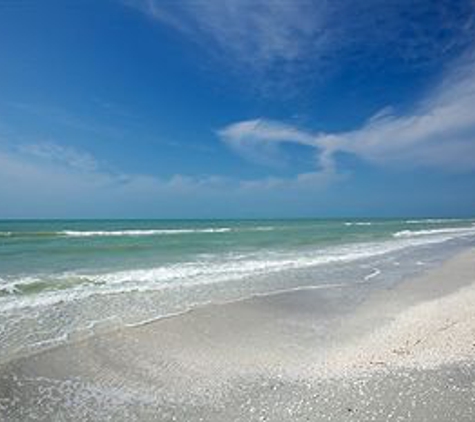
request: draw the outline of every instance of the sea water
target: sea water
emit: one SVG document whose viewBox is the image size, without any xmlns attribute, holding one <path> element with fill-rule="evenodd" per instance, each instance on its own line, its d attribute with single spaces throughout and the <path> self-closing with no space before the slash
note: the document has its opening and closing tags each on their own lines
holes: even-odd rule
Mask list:
<svg viewBox="0 0 475 422">
<path fill-rule="evenodd" d="M 125 325 L 134 325 L 187 310 L 200 305 L 240 299 L 252 296 L 305 288 L 326 289 L 348 285 L 383 286 L 419 272 L 436 264 L 460 250 L 475 244 L 475 219 L 409 219 L 397 220 L 361 219 L 357 220 L 185 220 L 112 220 L 0 221 L 0 362 L 25 353 Z"/>
</svg>

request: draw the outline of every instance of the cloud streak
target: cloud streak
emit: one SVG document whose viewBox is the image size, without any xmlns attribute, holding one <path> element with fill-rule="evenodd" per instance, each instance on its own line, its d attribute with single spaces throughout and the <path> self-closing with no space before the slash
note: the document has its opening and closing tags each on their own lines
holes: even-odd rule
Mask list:
<svg viewBox="0 0 475 422">
<path fill-rule="evenodd" d="M 139 9 L 156 21 L 171 28 L 219 57 L 227 58 L 246 67 L 263 70 L 278 66 L 279 72 L 311 65 L 314 74 L 329 66 L 335 66 L 335 62 L 343 57 L 347 60 L 351 57 L 360 60 L 362 48 L 366 59 L 377 60 L 381 49 L 406 62 L 418 63 L 439 60 L 464 48 L 474 33 L 474 3 L 466 0 L 456 2 L 445 0 L 436 2 L 404 0 L 360 0 L 335 2 L 296 0 L 210 0 L 204 1 L 186 0 L 165 2 L 158 0 L 123 0 L 129 5 Z"/>
<path fill-rule="evenodd" d="M 48 161 L 55 164 L 80 171 L 94 171 L 99 167 L 99 163 L 97 161 L 91 154 L 81 151 L 79 151 L 71 147 L 61 145 L 49 142 L 44 143 L 28 144 L 19 147 L 18 151 L 27 157 Z"/>
<path fill-rule="evenodd" d="M 323 185 L 323 179 L 320 174 L 301 175 L 295 179 L 289 179 L 269 177 L 264 179 L 242 180 L 214 175 L 200 177 L 177 174 L 168 179 L 146 174 L 130 174 L 111 171 L 108 165 L 86 152 L 52 143 L 39 143 L 16 146 L 1 140 L 0 145 L 0 218 L 86 218 L 90 217 L 117 218 L 131 217 L 208 218 L 219 216 L 232 217 L 240 216 L 273 215 L 276 209 L 283 213 L 295 213 L 302 201 L 306 201 L 307 195 L 300 196 L 302 192 L 311 193 Z"/>
<path fill-rule="evenodd" d="M 390 109 L 385 109 L 373 116 L 362 126 L 352 131 L 337 133 L 315 133 L 276 121 L 261 119 L 237 122 L 219 131 L 219 136 L 231 147 L 246 156 L 265 162 L 265 154 L 270 144 L 274 149 L 286 143 L 313 147 L 319 172 L 328 173 L 335 172 L 338 153 L 349 153 L 365 161 L 381 166 L 389 165 L 398 168 L 410 168 L 425 167 L 454 172 L 467 172 L 475 170 L 475 85 L 475 60 L 471 57 L 448 74 L 440 85 L 419 102 L 409 113 L 399 114 Z"/>
<path fill-rule="evenodd" d="M 210 44 L 219 51 L 228 53 L 245 63 L 261 65 L 276 60 L 296 60 L 304 54 L 307 44 L 317 37 L 325 6 L 323 2 L 317 7 L 309 2 L 234 0 L 219 1 L 217 0 L 201 1 L 186 0 L 177 2 L 163 2 L 151 0 L 128 1 L 128 3 L 142 10 L 154 19 L 175 29 L 196 41 Z"/>
<path fill-rule="evenodd" d="M 129 174 L 112 171 L 108 165 L 87 152 L 52 142 L 22 144 L 1 140 L 0 151 L 0 216 L 121 216 L 154 215 L 180 217 L 190 216 L 187 210 L 197 216 L 229 215 L 230 209 L 239 209 L 241 215 L 246 215 L 246 210 L 261 209 L 263 213 L 293 205 L 302 210 L 302 201 L 318 201 L 316 194 L 332 184 L 344 180 L 352 170 L 343 167 L 339 154 L 350 154 L 373 165 L 385 168 L 389 166 L 403 170 L 423 167 L 445 172 L 475 172 L 475 79 L 475 60 L 471 57 L 455 68 L 409 112 L 399 113 L 389 108 L 374 115 L 358 128 L 351 131 L 335 133 L 317 133 L 284 123 L 267 119 L 258 119 L 236 122 L 218 131 L 218 135 L 226 145 L 249 160 L 273 167 L 278 160 L 286 159 L 286 144 L 307 148 L 314 157 L 314 169 L 286 178 L 270 176 L 264 178 L 243 180 L 212 175 L 201 177 L 178 174 L 168 179 L 146 174 Z"/>
</svg>

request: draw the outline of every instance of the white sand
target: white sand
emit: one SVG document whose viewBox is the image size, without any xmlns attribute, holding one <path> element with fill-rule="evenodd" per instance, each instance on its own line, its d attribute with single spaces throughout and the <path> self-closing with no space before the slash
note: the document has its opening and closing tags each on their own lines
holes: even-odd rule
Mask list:
<svg viewBox="0 0 475 422">
<path fill-rule="evenodd" d="M 13 421 L 89 420 L 192 421 L 320 421 L 329 420 L 471 421 L 475 420 L 475 252 L 470 250 L 416 280 L 409 280 L 392 289 L 380 291 L 369 298 L 355 311 L 345 312 L 333 306 L 345 295 L 345 288 L 292 292 L 222 305 L 214 305 L 138 327 L 101 335 L 12 362 L 0 368 L 0 420 Z"/>
<path fill-rule="evenodd" d="M 369 299 L 352 318 L 344 331 L 355 330 L 355 327 L 366 322 L 367 326 L 378 324 L 377 328 L 367 329 L 358 338 L 343 346 L 339 345 L 329 352 L 324 371 L 331 375 L 346 374 L 352 371 L 371 371 L 399 367 L 410 369 L 430 369 L 442 365 L 453 364 L 464 361 L 475 361 L 475 252 L 471 251 L 457 257 L 446 263 L 443 267 L 432 271 L 415 280 L 409 280 L 393 290 L 380 293 Z M 320 373 L 321 369 L 316 364 L 314 368 Z"/>
<path fill-rule="evenodd" d="M 475 360 L 475 284 L 471 284 L 447 296 L 426 301 L 412 306 L 395 316 L 392 321 L 366 335 L 347 347 L 335 351 L 332 364 L 337 368 L 358 368 L 366 370 L 379 367 L 382 365 L 426 369 L 467 360 Z"/>
</svg>

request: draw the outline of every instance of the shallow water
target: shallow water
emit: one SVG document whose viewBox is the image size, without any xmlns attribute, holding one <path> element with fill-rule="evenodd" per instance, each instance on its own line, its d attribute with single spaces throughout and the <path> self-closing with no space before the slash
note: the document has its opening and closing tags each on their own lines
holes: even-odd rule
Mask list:
<svg viewBox="0 0 475 422">
<path fill-rule="evenodd" d="M 139 324 L 144 321 L 179 312 L 206 303 L 234 300 L 254 295 L 309 287 L 326 288 L 352 283 L 380 286 L 417 273 L 475 242 L 475 220 L 426 219 L 422 220 L 288 220 L 156 221 L 152 220 L 118 221 L 0 221 L 0 354 L 2 361 L 32 349 L 48 347 L 57 343 L 126 324 Z"/>
</svg>

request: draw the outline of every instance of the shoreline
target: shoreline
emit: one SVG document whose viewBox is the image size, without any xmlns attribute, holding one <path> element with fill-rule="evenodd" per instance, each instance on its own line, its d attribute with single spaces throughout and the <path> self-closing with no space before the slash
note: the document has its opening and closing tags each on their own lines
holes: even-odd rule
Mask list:
<svg viewBox="0 0 475 422">
<path fill-rule="evenodd" d="M 44 275 L 14 278 L 7 283 L 8 294 L 0 299 L 5 324 L 2 327 L 2 341 L 0 345 L 0 364 L 94 335 L 113 331 L 127 325 L 134 325 L 182 313 L 214 303 L 228 303 L 255 296 L 269 295 L 273 292 L 299 290 L 326 284 L 359 284 L 361 289 L 353 289 L 355 296 L 348 301 L 359 302 L 383 284 L 395 284 L 439 264 L 474 243 L 473 235 L 430 236 L 421 240 L 419 231 L 415 230 L 413 239 L 388 240 L 385 236 L 397 233 L 405 227 L 401 222 L 397 227 L 385 226 L 383 239 L 360 243 L 361 228 L 354 229 L 355 242 L 344 243 L 310 252 L 305 248 L 291 251 L 290 256 L 279 252 L 277 257 L 266 256 L 265 249 L 254 257 L 243 255 L 245 269 L 241 272 L 239 256 L 229 259 L 219 255 L 211 255 L 212 269 L 208 271 L 206 263 L 188 266 L 187 261 L 177 266 L 138 265 L 137 268 L 118 272 L 114 270 L 94 271 L 51 272 L 51 277 Z M 39 294 L 26 292 L 39 282 L 41 287 Z M 300 229 L 295 232 L 296 240 L 303 236 Z M 109 245 L 109 237 L 99 241 Z M 96 258 L 97 264 L 102 261 L 100 253 Z M 75 246 L 69 240 L 64 247 Z M 438 232 L 447 230 L 438 228 L 430 231 Z M 312 237 L 314 226 L 307 236 Z M 202 247 L 211 239 L 205 238 Z M 25 274 L 31 271 L 24 267 Z M 173 282 L 166 281 L 168 276 Z"/>
<path fill-rule="evenodd" d="M 365 386 L 369 408 L 359 416 L 373 414 L 377 406 L 374 396 L 384 383 L 394 383 L 393 390 L 401 389 L 410 378 L 415 381 L 405 388 L 415 389 L 421 394 L 432 385 L 439 385 L 450 376 L 459 383 L 454 399 L 463 401 L 466 415 L 456 420 L 472 420 L 475 413 L 475 305 L 475 251 L 470 249 L 421 275 L 373 293 L 353 310 L 335 307 L 348 286 L 329 289 L 306 289 L 260 296 L 229 303 L 209 305 L 140 325 L 100 334 L 11 361 L 0 367 L 0 414 L 5 413 L 8 420 L 31 420 L 33 410 L 45 420 L 64 411 L 65 420 L 79 419 L 99 420 L 103 408 L 114 414 L 116 408 L 141 420 L 178 420 L 186 414 L 220 415 L 203 420 L 298 420 L 279 413 L 271 417 L 275 393 L 279 391 L 289 398 L 276 404 L 276 409 L 298 399 L 305 402 L 302 420 L 329 420 L 310 411 L 319 406 L 330 416 L 340 409 L 313 396 L 318 393 L 323 398 L 327 393 L 337 401 L 357 393 L 352 384 L 355 380 Z M 94 399 L 92 409 L 77 404 L 71 408 L 64 408 L 64 402 L 86 397 Z M 241 409 L 235 407 L 248 395 L 259 398 L 261 403 Z M 54 398 L 41 396 L 45 388 L 55 392 Z M 150 406 L 163 417 L 155 419 L 149 412 Z M 113 420 L 128 420 L 120 413 Z M 421 420 L 445 420 L 434 417 Z M 199 420 L 189 416 L 184 420 Z M 407 410 L 408 402 L 401 407 Z"/>
</svg>

